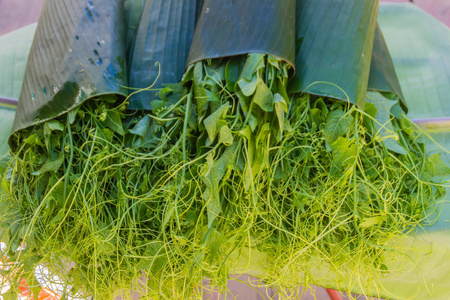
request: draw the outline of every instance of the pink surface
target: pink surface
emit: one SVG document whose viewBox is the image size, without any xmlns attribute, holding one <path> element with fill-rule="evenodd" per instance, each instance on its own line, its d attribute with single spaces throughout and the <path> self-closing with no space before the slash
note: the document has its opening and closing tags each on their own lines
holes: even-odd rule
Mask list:
<svg viewBox="0 0 450 300">
<path fill-rule="evenodd" d="M 6 33 L 19 28 L 35 22 L 38 20 L 40 9 L 44 1 L 45 0 L 0 0 L 0 36 Z M 395 2 L 399 3 L 406 2 L 412 2 L 431 14 L 450 27 L 450 0 L 416 0 L 412 1 L 408 0 L 381 0 L 381 2 Z"/>
<path fill-rule="evenodd" d="M 2 35 L 13 30 L 17 29 L 35 22 L 37 22 L 42 4 L 43 4 L 44 0 L 0 0 L 0 35 Z"/>
<path fill-rule="evenodd" d="M 450 27 L 450 0 L 412 0 L 414 1 L 406 0 L 381 0 L 381 2 L 390 2 L 399 3 L 412 2 L 438 19 L 449 27 Z"/>
</svg>

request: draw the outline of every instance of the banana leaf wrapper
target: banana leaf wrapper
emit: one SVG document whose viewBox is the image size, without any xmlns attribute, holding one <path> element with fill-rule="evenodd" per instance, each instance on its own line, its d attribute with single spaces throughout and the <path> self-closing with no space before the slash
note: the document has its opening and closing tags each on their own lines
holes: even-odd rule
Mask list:
<svg viewBox="0 0 450 300">
<path fill-rule="evenodd" d="M 295 0 L 279 1 L 262 0 L 248 1 L 205 0 L 197 24 L 186 66 L 202 60 L 254 53 L 261 53 L 273 55 L 286 61 L 295 68 Z"/>
<path fill-rule="evenodd" d="M 129 109 L 142 110 L 151 110 L 151 100 L 157 99 L 158 89 L 162 88 L 164 84 L 176 83 L 181 80 L 194 33 L 195 25 L 198 13 L 202 2 L 198 0 L 147 0 L 143 7 L 139 23 L 134 33 L 135 37 L 129 44 L 128 58 L 130 93 L 132 93 L 138 89 L 144 89 L 151 86 L 151 90 L 143 91 L 134 94 L 130 99 Z"/>
<path fill-rule="evenodd" d="M 47 0 L 43 6 L 27 63 L 26 70 L 13 127 L 14 132 L 54 118 L 69 111 L 90 98 L 105 94 L 114 94 L 126 96 L 127 91 L 123 86 L 127 85 L 126 75 L 125 54 L 126 36 L 123 7 L 123 2 L 119 0 L 97 0 L 94 5 L 93 1 L 69 0 L 62 1 L 56 0 Z"/>
<path fill-rule="evenodd" d="M 368 90 L 395 94 L 400 100 L 401 107 L 406 113 L 408 110 L 403 93 L 396 73 L 392 59 L 389 52 L 381 29 L 377 23 L 375 34 L 369 78 L 368 86 Z"/>
<path fill-rule="evenodd" d="M 306 92 L 317 95 L 349 102 L 363 108 L 365 104 L 367 89 L 395 93 L 401 100 L 403 97 L 394 68 L 381 32 L 377 25 L 379 0 L 319 0 L 315 1 L 297 0 L 296 17 L 296 70 L 295 77 L 290 81 L 289 92 L 294 93 Z M 405 110 L 406 105 L 402 99 Z"/>
</svg>

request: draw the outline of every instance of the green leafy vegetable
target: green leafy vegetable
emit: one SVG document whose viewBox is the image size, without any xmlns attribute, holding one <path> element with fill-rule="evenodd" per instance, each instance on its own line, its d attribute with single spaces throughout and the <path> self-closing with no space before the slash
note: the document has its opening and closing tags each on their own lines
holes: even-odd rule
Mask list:
<svg viewBox="0 0 450 300">
<path fill-rule="evenodd" d="M 239 264 L 239 257 L 251 249 L 267 254 L 268 271 L 263 280 L 280 283 L 279 272 L 292 274 L 282 282 L 287 292 L 300 276 L 298 267 L 316 258 L 332 263 L 338 274 L 350 267 L 380 273 L 387 272 L 382 258 L 392 238 L 409 232 L 426 217 L 433 202 L 445 193 L 440 182 L 449 171 L 438 155 L 427 156 L 417 133 L 408 126 L 409 120 L 394 109 L 398 102 L 372 92 L 365 112 L 347 103 L 305 94 L 292 94 L 286 98 L 289 65 L 280 59 L 260 54 L 245 57 L 211 60 L 197 63 L 187 70 L 182 83 L 169 85 L 162 89 L 152 112 L 133 112 L 126 110 L 127 101 L 105 96 L 88 101 L 70 113 L 16 133 L 12 136 L 13 156 L 3 175 L 1 205 L 6 213 L 0 218 L 11 256 L 15 246 L 26 243 L 27 247 L 20 255 L 23 270 L 31 270 L 39 261 L 56 270 L 62 270 L 61 260 L 73 262 L 71 269 L 60 274 L 71 288 L 68 293 L 90 295 L 102 299 L 111 299 L 118 290 L 130 292 L 138 277 L 148 297 L 188 298 L 205 275 L 213 284 L 223 290 L 231 270 Z M 237 60 L 242 63 L 232 71 L 228 70 Z"/>
</svg>

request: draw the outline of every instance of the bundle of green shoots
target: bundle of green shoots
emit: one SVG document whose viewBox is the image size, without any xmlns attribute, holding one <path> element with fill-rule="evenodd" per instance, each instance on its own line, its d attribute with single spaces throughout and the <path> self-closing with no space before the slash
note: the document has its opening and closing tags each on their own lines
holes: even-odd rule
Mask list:
<svg viewBox="0 0 450 300">
<path fill-rule="evenodd" d="M 188 68 L 181 83 L 169 85 L 159 92 L 160 100 L 152 101 L 152 112 L 133 112 L 126 110 L 127 101 L 106 95 L 88 101 L 67 114 L 15 134 L 10 138 L 13 149 L 10 167 L 2 177 L 2 223 L 11 258 L 20 262 L 21 276 L 31 277 L 36 264 L 44 264 L 56 272 L 70 285 L 66 294 L 80 292 L 98 299 L 111 299 L 115 295 L 130 295 L 133 290 L 150 299 L 157 297 L 176 299 L 197 298 L 203 291 L 198 286 L 206 275 L 214 285 L 223 290 L 232 269 L 242 263 L 241 257 L 251 260 L 254 252 L 264 253 L 267 273 L 263 279 L 269 284 L 284 286 L 287 294 L 318 262 L 329 264 L 336 273 L 354 278 L 365 272 L 376 275 L 386 271 L 383 256 L 392 238 L 406 234 L 427 217 L 435 200 L 445 192 L 438 179 L 445 170 L 438 154 L 428 156 L 411 122 L 397 108 L 380 124 L 381 105 L 368 103 L 364 111 L 345 102 L 303 94 L 286 94 L 290 65 L 278 58 L 262 54 L 249 55 L 198 62 Z M 13 252 L 21 244 L 26 245 L 25 250 Z M 357 270 L 354 275 L 348 275 L 345 270 Z"/>
</svg>

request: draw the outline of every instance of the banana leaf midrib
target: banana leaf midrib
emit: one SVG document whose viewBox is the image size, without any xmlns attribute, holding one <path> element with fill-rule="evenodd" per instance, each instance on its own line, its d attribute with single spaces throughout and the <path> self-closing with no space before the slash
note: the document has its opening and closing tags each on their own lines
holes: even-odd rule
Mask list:
<svg viewBox="0 0 450 300">
<path fill-rule="evenodd" d="M 5 97 L 0 97 L 0 105 L 6 105 L 16 107 L 18 102 L 18 100 L 16 99 Z"/>
<path fill-rule="evenodd" d="M 417 126 L 426 131 L 431 132 L 436 132 L 434 131 L 443 132 L 450 131 L 450 117 L 441 117 L 437 118 L 430 118 L 412 119 L 412 120 Z"/>
</svg>

